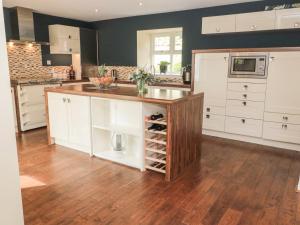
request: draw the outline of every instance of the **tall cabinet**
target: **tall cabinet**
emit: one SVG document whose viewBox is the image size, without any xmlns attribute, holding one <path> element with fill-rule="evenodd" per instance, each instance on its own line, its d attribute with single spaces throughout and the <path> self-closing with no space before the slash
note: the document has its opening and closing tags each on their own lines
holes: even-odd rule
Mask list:
<svg viewBox="0 0 300 225">
<path fill-rule="evenodd" d="M 227 84 L 227 75 L 228 67 L 229 53 L 204 53 L 202 54 L 197 54 L 195 57 L 196 62 L 195 67 L 195 85 L 194 87 L 195 91 L 204 92 L 204 100 L 203 129 L 212 129 L 220 131 L 224 131 L 225 115 L 226 98 Z"/>
</svg>

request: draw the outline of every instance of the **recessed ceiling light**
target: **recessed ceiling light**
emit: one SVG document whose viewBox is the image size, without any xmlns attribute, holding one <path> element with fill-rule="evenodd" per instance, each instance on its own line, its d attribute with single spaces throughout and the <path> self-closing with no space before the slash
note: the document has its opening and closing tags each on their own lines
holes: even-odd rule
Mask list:
<svg viewBox="0 0 300 225">
<path fill-rule="evenodd" d="M 143 2 L 139 2 L 139 6 L 142 6 L 143 4 Z"/>
</svg>

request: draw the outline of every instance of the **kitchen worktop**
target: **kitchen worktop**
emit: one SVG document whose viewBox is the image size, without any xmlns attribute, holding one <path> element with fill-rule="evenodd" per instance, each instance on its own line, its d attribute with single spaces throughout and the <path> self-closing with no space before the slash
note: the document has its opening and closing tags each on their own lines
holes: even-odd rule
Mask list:
<svg viewBox="0 0 300 225">
<path fill-rule="evenodd" d="M 137 91 L 135 87 L 114 87 L 108 90 L 101 90 L 97 88 L 91 84 L 82 84 L 78 85 L 48 88 L 44 90 L 47 92 L 54 92 L 68 94 L 73 94 L 77 95 L 99 97 L 106 98 L 110 98 L 134 101 L 146 102 L 151 103 L 170 104 L 187 99 L 196 95 L 203 95 L 203 93 L 193 94 L 192 92 L 179 90 L 169 90 L 149 87 L 147 93 L 140 95 Z"/>
<path fill-rule="evenodd" d="M 155 83 L 148 86 L 164 87 L 168 87 L 183 88 L 191 88 L 191 84 L 187 84 L 175 82 L 157 82 L 159 83 Z M 120 80 L 118 81 L 117 82 L 117 83 L 122 84 L 130 84 L 134 85 L 136 84 L 132 81 L 128 80 Z"/>
</svg>

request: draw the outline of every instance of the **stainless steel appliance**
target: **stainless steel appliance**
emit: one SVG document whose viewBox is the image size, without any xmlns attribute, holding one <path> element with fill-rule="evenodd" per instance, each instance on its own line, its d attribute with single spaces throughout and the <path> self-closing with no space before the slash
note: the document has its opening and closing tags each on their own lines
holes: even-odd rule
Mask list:
<svg viewBox="0 0 300 225">
<path fill-rule="evenodd" d="M 270 53 L 258 52 L 246 52 L 244 53 L 231 53 L 230 56 L 229 73 L 228 77 L 233 78 L 259 78 L 264 79 L 266 78 L 268 74 L 269 54 Z"/>
</svg>

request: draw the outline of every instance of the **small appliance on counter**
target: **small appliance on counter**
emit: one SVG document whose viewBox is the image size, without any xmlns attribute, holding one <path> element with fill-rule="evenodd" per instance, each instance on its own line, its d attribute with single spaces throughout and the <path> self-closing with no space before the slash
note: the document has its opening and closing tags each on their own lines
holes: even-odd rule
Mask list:
<svg viewBox="0 0 300 225">
<path fill-rule="evenodd" d="M 182 73 L 183 83 L 186 84 L 191 84 L 191 65 L 187 65 L 187 66 L 183 68 L 183 75 Z"/>
</svg>

